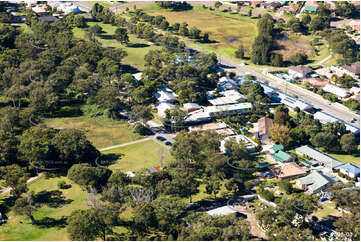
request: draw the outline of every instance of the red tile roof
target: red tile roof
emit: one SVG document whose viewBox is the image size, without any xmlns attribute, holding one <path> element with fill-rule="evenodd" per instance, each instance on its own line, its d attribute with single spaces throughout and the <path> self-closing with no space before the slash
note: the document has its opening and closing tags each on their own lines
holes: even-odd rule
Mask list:
<svg viewBox="0 0 361 242">
<path fill-rule="evenodd" d="M 273 120 L 269 118 L 265 117 L 263 117 L 258 120 L 258 128 L 259 132 L 258 130 L 259 135 L 263 135 L 268 134 L 269 130 L 269 129 L 273 127 Z"/>
</svg>

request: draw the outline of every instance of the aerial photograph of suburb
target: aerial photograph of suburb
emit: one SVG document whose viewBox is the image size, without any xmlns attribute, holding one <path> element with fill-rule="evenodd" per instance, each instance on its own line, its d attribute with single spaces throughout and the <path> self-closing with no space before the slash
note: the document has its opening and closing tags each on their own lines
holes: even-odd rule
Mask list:
<svg viewBox="0 0 361 242">
<path fill-rule="evenodd" d="M 341 1 L 191 1 L 68 1 L 0 0 L 0 241 L 360 241 L 360 1 L 347 0 Z"/>
</svg>

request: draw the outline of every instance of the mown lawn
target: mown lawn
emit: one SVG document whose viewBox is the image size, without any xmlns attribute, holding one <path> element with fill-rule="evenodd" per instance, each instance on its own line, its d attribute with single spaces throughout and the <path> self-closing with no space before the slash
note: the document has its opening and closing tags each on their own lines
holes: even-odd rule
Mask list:
<svg viewBox="0 0 361 242">
<path fill-rule="evenodd" d="M 351 163 L 359 167 L 360 167 L 360 158 L 359 156 L 343 154 L 328 153 L 328 155 L 345 163 Z"/>
<path fill-rule="evenodd" d="M 325 201 L 325 202 L 320 203 L 321 207 L 311 215 L 316 216 L 320 218 L 326 218 L 330 215 L 335 216 L 341 216 L 341 214 L 336 208 L 336 206 L 334 202 L 329 201 Z"/>
<path fill-rule="evenodd" d="M 42 177 L 28 185 L 30 191 L 34 191 L 35 194 L 44 191 L 50 192 L 56 190 L 58 190 L 57 183 L 62 180 L 73 186 L 69 189 L 61 190 L 63 197 L 57 201 L 56 208 L 46 203 L 40 203 L 41 206 L 34 214 L 35 219 L 39 222 L 43 219 L 47 217 L 55 220 L 54 225 L 47 223 L 49 225 L 32 225 L 30 220 L 22 216 L 16 215 L 11 211 L 7 214 L 8 218 L 7 223 L 1 226 L 0 227 L 0 240 L 15 240 L 19 241 L 24 240 L 69 240 L 65 227 L 64 220 L 61 223 L 61 217 L 65 218 L 70 215 L 72 211 L 79 209 L 88 209 L 87 202 L 86 192 L 81 189 L 78 185 L 72 183 L 66 177 L 48 178 Z M 0 199 L 0 203 L 4 201 Z"/>
<path fill-rule="evenodd" d="M 134 34 L 128 34 L 129 38 L 129 42 L 128 45 L 122 44 L 112 37 L 113 36 L 117 27 L 110 24 L 105 24 L 101 22 L 88 22 L 89 27 L 97 24 L 102 27 L 103 33 L 96 37 L 99 42 L 105 47 L 121 48 L 129 54 L 123 59 L 123 64 L 127 64 L 139 69 L 143 69 L 145 64 L 144 60 L 144 56 L 151 50 L 161 49 L 161 47 L 152 44 L 145 40 L 137 38 Z M 80 39 L 84 38 L 84 35 L 87 28 L 74 28 L 73 31 L 75 37 Z"/>
<path fill-rule="evenodd" d="M 55 118 L 44 120 L 45 125 L 55 128 L 60 129 L 69 128 L 73 128 L 78 129 L 84 131 L 89 141 L 98 149 L 120 144 L 130 142 L 138 139 L 143 137 L 133 132 L 132 128 L 127 122 L 123 121 L 106 121 L 99 119 L 96 120 L 92 118 L 85 116 L 81 116 L 79 117 L 75 117 Z"/>
<path fill-rule="evenodd" d="M 102 152 L 103 156 L 99 159 L 104 159 L 108 160 L 107 157 L 115 157 L 116 159 L 113 164 L 108 167 L 114 169 L 119 169 L 124 172 L 129 171 L 135 171 L 139 170 L 143 168 L 149 168 L 154 166 L 158 167 L 162 167 L 162 158 L 164 165 L 171 159 L 171 156 L 168 148 L 151 140 L 144 142 Z"/>
</svg>

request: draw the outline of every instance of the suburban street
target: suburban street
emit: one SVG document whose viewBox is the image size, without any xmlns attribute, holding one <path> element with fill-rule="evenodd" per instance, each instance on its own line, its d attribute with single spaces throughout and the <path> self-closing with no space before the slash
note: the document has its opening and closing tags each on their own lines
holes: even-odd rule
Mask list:
<svg viewBox="0 0 361 242">
<path fill-rule="evenodd" d="M 305 89 L 286 82 L 287 81 L 281 82 L 267 77 L 267 79 L 262 75 L 253 69 L 249 67 L 239 65 L 227 59 L 223 58 L 219 58 L 220 63 L 225 66 L 228 66 L 224 69 L 237 73 L 235 74 L 243 75 L 247 72 L 256 77 L 260 81 L 264 82 L 268 81 L 269 85 L 291 95 L 296 96 L 302 100 L 313 105 L 316 108 L 333 115 L 349 123 L 351 118 L 356 118 L 357 121 L 353 124 L 356 126 L 360 126 L 360 116 L 354 113 L 347 108 L 339 104 L 331 103 L 324 99 L 319 95 Z"/>
<path fill-rule="evenodd" d="M 282 91 L 293 96 L 295 96 L 306 102 L 311 104 L 317 109 L 319 109 L 345 121 L 345 122 L 349 123 L 352 118 L 357 119 L 353 125 L 360 127 L 360 116 L 354 113 L 347 108 L 340 104 L 332 103 L 325 99 L 319 95 L 305 89 L 289 83 L 271 79 L 270 77 L 265 78 L 265 76 L 256 71 L 255 71 L 253 67 L 242 66 L 228 59 L 223 58 L 219 58 L 219 62 L 223 65 L 228 67 L 223 69 L 234 72 L 238 75 L 244 75 L 245 73 L 249 73 L 256 77 L 260 81 L 265 82 L 267 81 L 269 85 Z M 109 7 L 110 10 L 115 12 L 119 10 L 126 7 L 131 7 L 135 5 L 139 5 L 150 4 L 146 1 L 139 1 L 135 2 L 119 4 Z M 90 11 L 92 5 L 89 3 L 76 1 L 74 3 L 85 11 Z M 193 4 L 204 4 L 209 6 L 213 4 L 212 2 L 193 2 Z M 327 56 L 322 62 L 327 60 L 331 56 Z"/>
</svg>

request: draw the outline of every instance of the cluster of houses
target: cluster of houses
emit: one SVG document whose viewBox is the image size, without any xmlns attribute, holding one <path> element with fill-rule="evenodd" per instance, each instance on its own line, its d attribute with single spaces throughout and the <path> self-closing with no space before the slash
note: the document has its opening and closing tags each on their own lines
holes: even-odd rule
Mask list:
<svg viewBox="0 0 361 242">
<path fill-rule="evenodd" d="M 269 161 L 273 163 L 262 166 L 268 170 L 262 174 L 266 178 L 276 177 L 280 180 L 287 179 L 293 179 L 293 183 L 310 194 L 317 193 L 337 182 L 340 182 L 340 178 L 335 173 L 340 172 L 350 178 L 357 178 L 359 182 L 360 168 L 350 163 L 346 164 L 307 145 L 299 147 L 294 150 L 295 155 L 285 151 L 283 146 L 275 143 L 269 151 L 271 153 Z M 256 125 L 256 138 L 260 139 L 263 144 L 271 143 L 269 137 L 269 132 L 273 125 L 273 120 L 267 117 L 260 118 Z M 295 153 L 300 157 L 296 162 Z"/>
<path fill-rule="evenodd" d="M 62 17 L 71 13 L 76 14 L 80 14 L 84 12 L 81 9 L 71 1 L 46 1 L 48 2 L 40 1 L 26 1 L 25 4 L 26 8 L 31 10 L 38 16 L 38 20 L 42 22 L 52 23 L 62 18 Z M 21 14 L 15 9 L 10 9 L 10 13 L 13 19 L 11 20 L 15 23 L 20 23 L 24 22 L 26 18 L 25 13 Z M 24 3 L 24 1 L 9 1 L 10 4 L 19 4 Z"/>
<path fill-rule="evenodd" d="M 359 85 L 360 81 L 360 63 L 353 63 L 348 65 L 346 64 L 337 66 L 335 65 L 314 70 L 307 66 L 302 65 L 289 67 L 289 68 L 287 73 L 279 71 L 270 72 L 266 74 L 272 78 L 281 81 L 285 81 L 292 82 L 299 81 L 303 83 L 303 84 L 308 83 L 314 87 L 321 89 L 325 92 L 333 94 L 337 96 L 342 101 L 346 100 L 350 98 L 354 98 L 360 101 L 360 89 Z M 340 77 L 344 75 L 348 75 L 352 77 L 358 85 L 353 87 L 348 90 L 346 89 L 330 83 L 333 75 Z"/>
</svg>

